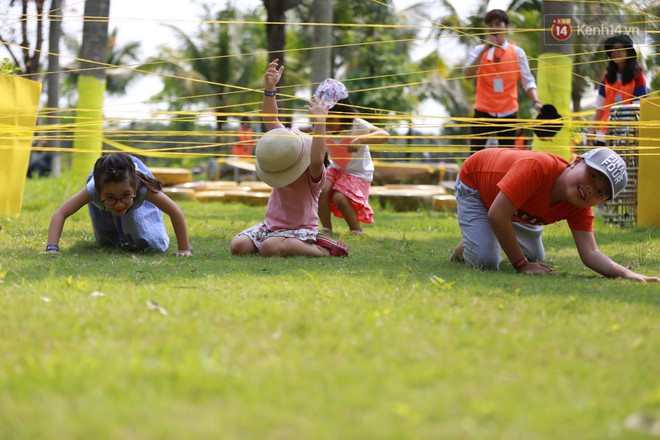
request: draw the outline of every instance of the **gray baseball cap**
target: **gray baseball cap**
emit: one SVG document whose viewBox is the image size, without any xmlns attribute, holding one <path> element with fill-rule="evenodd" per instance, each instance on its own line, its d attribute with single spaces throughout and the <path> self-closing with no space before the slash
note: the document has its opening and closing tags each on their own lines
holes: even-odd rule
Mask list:
<svg viewBox="0 0 660 440">
<path fill-rule="evenodd" d="M 589 167 L 599 171 L 607 176 L 611 184 L 612 192 L 612 200 L 624 189 L 628 182 L 628 178 L 625 161 L 614 151 L 608 148 L 603 147 L 587 151 L 581 157 Z"/>
</svg>

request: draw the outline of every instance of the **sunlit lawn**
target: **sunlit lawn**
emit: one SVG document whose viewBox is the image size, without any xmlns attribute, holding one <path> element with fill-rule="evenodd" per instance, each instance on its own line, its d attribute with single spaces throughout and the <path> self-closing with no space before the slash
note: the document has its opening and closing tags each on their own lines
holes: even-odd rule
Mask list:
<svg viewBox="0 0 660 440">
<path fill-rule="evenodd" d="M 547 256 L 552 259 L 556 272 L 544 277 L 519 276 L 506 264 L 500 273 L 472 271 L 448 262 L 449 253 L 460 237 L 455 217 L 437 212 L 396 213 L 375 203 L 376 221 L 364 237 L 348 236 L 342 222 L 336 228 L 351 248 L 351 256 L 346 259 L 231 257 L 227 248 L 232 235 L 263 218 L 264 209 L 234 204 L 179 202 L 187 216 L 195 257 L 183 259 L 155 253 L 135 254 L 95 248 L 87 212 L 81 211 L 66 223 L 59 257 L 43 255 L 49 218 L 56 207 L 79 187 L 78 182 L 45 179 L 28 182 L 21 218 L 0 220 L 0 439 L 566 439 L 647 438 L 645 434 L 624 426 L 631 413 L 660 418 L 660 285 L 604 279 L 581 265 L 566 224 L 549 226 L 546 231 Z M 644 274 L 660 275 L 660 240 L 657 230 L 625 229 L 597 223 L 597 239 L 604 253 Z"/>
</svg>

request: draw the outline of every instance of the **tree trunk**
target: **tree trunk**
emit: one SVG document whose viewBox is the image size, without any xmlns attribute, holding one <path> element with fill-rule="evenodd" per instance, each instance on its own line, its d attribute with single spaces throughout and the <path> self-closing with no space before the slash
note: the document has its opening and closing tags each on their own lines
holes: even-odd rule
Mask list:
<svg viewBox="0 0 660 440">
<path fill-rule="evenodd" d="M 267 11 L 267 23 L 266 27 L 267 41 L 267 47 L 269 55 L 269 62 L 273 59 L 278 58 L 283 65 L 285 62 L 285 54 L 284 50 L 286 46 L 286 19 L 285 15 L 287 11 L 302 4 L 302 0 L 262 0 Z M 280 84 L 285 84 L 285 76 L 283 75 Z"/>
<path fill-rule="evenodd" d="M 78 80 L 78 98 L 76 120 L 80 127 L 74 134 L 74 148 L 80 152 L 72 157 L 72 170 L 77 175 L 85 175 L 92 169 L 97 158 L 101 156 L 103 144 L 103 101 L 106 85 L 106 69 L 108 57 L 108 34 L 109 0 L 92 0 L 85 3 L 81 53 L 81 70 Z"/>
<path fill-rule="evenodd" d="M 28 0 L 22 0 L 22 15 L 21 26 L 22 40 L 21 44 L 23 52 L 23 57 L 25 65 L 24 73 L 29 74 L 38 73 L 39 71 L 40 57 L 42 52 L 43 38 L 43 14 L 44 0 L 39 0 L 35 1 L 37 19 L 36 38 L 34 49 L 30 55 L 30 44 L 28 38 L 28 32 L 27 27 L 31 17 L 28 15 Z"/>
<path fill-rule="evenodd" d="M 332 26 L 316 26 L 314 29 L 314 36 L 313 41 L 314 49 L 312 52 L 312 83 L 316 85 L 332 75 L 331 68 L 331 62 Z M 312 17 L 315 23 L 332 23 L 333 19 L 333 4 L 332 0 L 314 0 Z"/>
<path fill-rule="evenodd" d="M 101 67 L 107 64 L 108 56 L 108 34 L 109 0 L 95 0 L 85 2 L 84 14 L 85 20 L 83 27 L 81 54 L 82 61 L 81 66 L 82 71 L 80 75 L 87 75 L 95 77 L 101 80 L 105 80 L 106 74 L 105 67 Z"/>
<path fill-rule="evenodd" d="M 62 12 L 61 9 L 61 0 L 51 0 L 49 16 L 49 45 L 48 66 L 47 89 L 47 105 L 50 110 L 49 118 L 45 122 L 50 125 L 58 125 L 60 121 L 59 116 L 59 98 L 60 94 L 59 83 L 60 73 L 59 55 L 60 49 L 61 21 Z M 61 176 L 61 152 L 52 152 L 51 169 L 51 174 L 56 177 Z M 60 148 L 59 133 L 55 133 L 51 131 L 49 143 L 50 148 Z"/>
<path fill-rule="evenodd" d="M 285 54 L 286 36 L 285 15 L 286 11 L 301 4 L 303 0 L 263 0 L 267 13 L 266 35 L 267 37 L 267 47 L 269 55 L 269 62 L 277 58 L 280 60 L 280 64 L 285 65 Z M 277 86 L 282 89 L 286 84 L 286 70 L 282 76 Z M 289 118 L 282 116 L 279 118 L 286 125 Z"/>
</svg>

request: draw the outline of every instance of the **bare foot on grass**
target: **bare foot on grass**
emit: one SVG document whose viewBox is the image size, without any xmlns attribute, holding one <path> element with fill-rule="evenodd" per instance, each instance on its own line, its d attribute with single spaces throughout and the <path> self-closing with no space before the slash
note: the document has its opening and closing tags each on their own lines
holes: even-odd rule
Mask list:
<svg viewBox="0 0 660 440">
<path fill-rule="evenodd" d="M 450 258 L 451 263 L 452 262 L 463 262 L 464 260 L 463 256 L 464 246 L 463 240 L 461 240 L 454 250 Z"/>
</svg>

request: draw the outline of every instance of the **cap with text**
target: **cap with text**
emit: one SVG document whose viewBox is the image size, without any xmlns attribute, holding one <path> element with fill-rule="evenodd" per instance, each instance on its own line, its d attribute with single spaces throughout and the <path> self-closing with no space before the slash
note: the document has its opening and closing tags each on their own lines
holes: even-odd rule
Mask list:
<svg viewBox="0 0 660 440">
<path fill-rule="evenodd" d="M 611 183 L 612 193 L 612 200 L 624 189 L 628 182 L 628 178 L 625 161 L 615 152 L 608 148 L 596 148 L 588 151 L 581 156 L 588 166 L 599 171 L 605 175 Z"/>
</svg>

